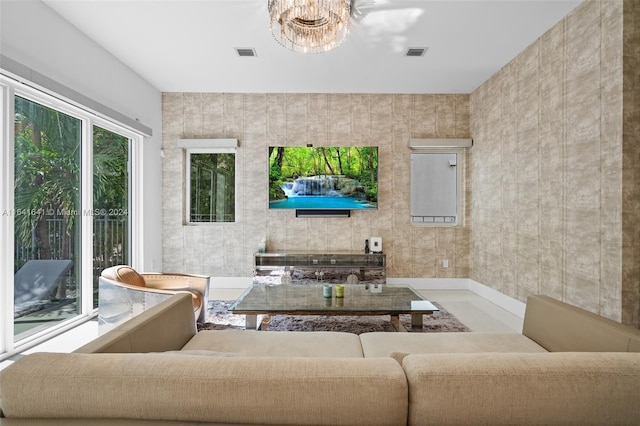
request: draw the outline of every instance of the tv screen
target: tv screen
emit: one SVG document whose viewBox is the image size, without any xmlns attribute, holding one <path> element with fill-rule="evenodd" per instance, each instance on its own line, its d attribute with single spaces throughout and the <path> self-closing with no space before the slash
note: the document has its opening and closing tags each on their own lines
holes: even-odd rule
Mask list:
<svg viewBox="0 0 640 426">
<path fill-rule="evenodd" d="M 269 148 L 269 209 L 336 209 L 340 210 L 377 209 L 378 169 L 378 148 L 369 146 L 357 147 L 294 147 L 274 146 Z"/>
</svg>

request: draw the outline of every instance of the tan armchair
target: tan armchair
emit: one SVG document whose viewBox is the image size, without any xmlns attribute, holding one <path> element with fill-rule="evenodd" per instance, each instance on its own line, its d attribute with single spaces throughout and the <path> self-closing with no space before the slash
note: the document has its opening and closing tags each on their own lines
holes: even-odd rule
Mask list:
<svg viewBox="0 0 640 426">
<path fill-rule="evenodd" d="M 101 333 L 138 314 L 152 306 L 178 293 L 191 293 L 194 309 L 194 318 L 198 321 L 204 321 L 208 302 L 208 294 L 210 277 L 200 275 L 172 273 L 139 273 L 129 266 L 123 265 L 116 265 L 103 270 L 99 279 L 99 321 Z"/>
</svg>

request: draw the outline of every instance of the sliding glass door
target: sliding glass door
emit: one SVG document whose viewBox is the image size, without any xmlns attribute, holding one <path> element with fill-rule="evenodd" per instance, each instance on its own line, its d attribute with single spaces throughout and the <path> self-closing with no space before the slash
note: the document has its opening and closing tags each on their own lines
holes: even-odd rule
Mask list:
<svg viewBox="0 0 640 426">
<path fill-rule="evenodd" d="M 135 171 L 143 136 L 113 122 L 39 91 L 0 76 L 0 132 L 3 136 L 0 148 L 0 182 L 2 186 L 0 203 L 0 360 L 21 348 L 30 346 L 92 317 L 98 307 L 98 277 L 103 269 L 116 264 L 134 264 L 140 232 L 131 225 L 139 220 L 139 191 L 135 187 L 138 179 Z"/>
<path fill-rule="evenodd" d="M 94 293 L 93 306 L 97 308 L 98 278 L 102 270 L 110 266 L 121 264 L 130 264 L 130 254 L 129 187 L 129 163 L 131 139 L 98 126 L 93 126 L 93 133 L 93 273 Z"/>
<path fill-rule="evenodd" d="M 14 241 L 15 247 L 14 274 L 14 339 L 19 340 L 77 315 L 79 311 L 81 293 L 80 278 L 81 251 L 80 243 L 80 214 L 82 120 L 22 97 L 15 96 L 14 125 L 15 138 L 14 155 L 15 159 L 14 202 Z"/>
</svg>

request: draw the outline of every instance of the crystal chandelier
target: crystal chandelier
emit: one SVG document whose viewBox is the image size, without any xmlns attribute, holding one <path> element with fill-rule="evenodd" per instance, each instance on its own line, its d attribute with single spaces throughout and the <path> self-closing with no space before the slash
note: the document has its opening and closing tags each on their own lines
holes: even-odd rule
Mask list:
<svg viewBox="0 0 640 426">
<path fill-rule="evenodd" d="M 350 0 L 269 0 L 268 5 L 270 20 L 270 28 L 274 37 L 281 45 L 295 52 L 310 53 L 319 53 L 331 50 L 339 46 L 346 38 L 349 32 Z"/>
</svg>

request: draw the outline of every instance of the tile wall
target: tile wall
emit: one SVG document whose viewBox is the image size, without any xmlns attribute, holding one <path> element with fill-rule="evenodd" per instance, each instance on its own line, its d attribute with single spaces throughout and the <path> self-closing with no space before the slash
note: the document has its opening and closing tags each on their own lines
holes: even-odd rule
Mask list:
<svg viewBox="0 0 640 426">
<path fill-rule="evenodd" d="M 471 152 L 471 277 L 521 301 L 532 293 L 546 294 L 608 317 L 638 326 L 638 250 L 634 256 L 631 246 L 638 243 L 638 131 L 637 108 L 624 122 L 625 141 L 623 145 L 623 1 L 586 1 L 471 94 L 472 136 L 475 144 Z M 636 51 L 634 71 L 637 85 L 638 55 Z M 625 90 L 628 84 L 626 71 L 624 80 Z"/>
<path fill-rule="evenodd" d="M 383 237 L 383 251 L 387 254 L 387 277 L 469 277 L 469 227 L 436 228 L 410 224 L 410 151 L 407 146 L 409 138 L 470 138 L 469 95 L 302 94 L 163 93 L 163 261 L 165 270 L 186 271 L 221 277 L 248 277 L 253 275 L 253 256 L 262 237 L 267 237 L 267 251 L 308 250 L 323 251 L 364 250 L 364 240 L 372 236 Z M 267 152 L 270 145 L 303 145 L 308 143 L 320 146 L 374 145 L 379 147 L 379 209 L 375 211 L 353 211 L 349 219 L 325 218 L 298 219 L 293 211 L 270 211 L 267 207 Z M 233 224 L 204 226 L 184 226 L 184 152 L 175 146 L 178 138 L 235 138 L 239 139 L 237 179 L 237 222 Z M 442 268 L 443 259 L 449 259 L 449 268 Z"/>
</svg>

